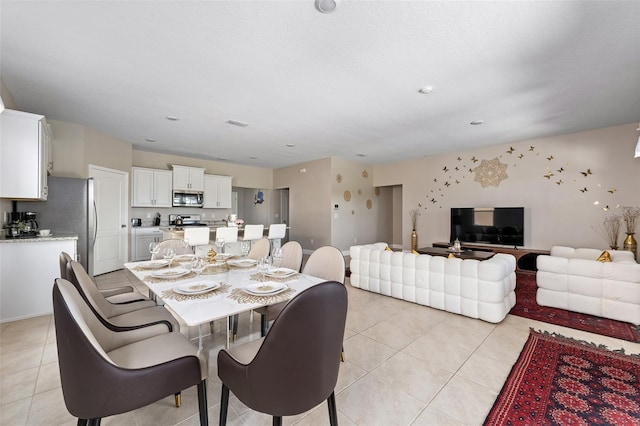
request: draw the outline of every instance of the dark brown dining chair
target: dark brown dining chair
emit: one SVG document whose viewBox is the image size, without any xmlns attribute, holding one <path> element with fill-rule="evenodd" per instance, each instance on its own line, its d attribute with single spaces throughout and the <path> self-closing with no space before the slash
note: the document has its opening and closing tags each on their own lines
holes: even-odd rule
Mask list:
<svg viewBox="0 0 640 426">
<path fill-rule="evenodd" d="M 201 425 L 208 425 L 206 389 L 206 380 L 208 372 L 206 357 L 180 333 L 167 333 L 140 340 L 129 331 L 115 331 L 107 329 L 89 308 L 74 285 L 63 279 L 56 279 L 53 289 L 53 305 L 60 375 L 64 400 L 68 412 L 78 418 L 78 425 L 99 425 L 101 418 L 123 413 L 142 407 L 196 385 L 197 389 Z"/>
<path fill-rule="evenodd" d="M 301 292 L 288 303 L 274 322 L 268 336 L 218 352 L 218 375 L 222 382 L 222 390 L 220 414 L 220 425 L 225 425 L 230 391 L 243 403 L 251 409 L 273 416 L 273 425 L 280 425 L 283 417 L 304 413 L 326 400 L 328 404 L 330 423 L 337 426 L 337 414 L 334 391 L 337 380 L 347 312 L 347 290 L 342 283 L 332 281 L 318 284 Z"/>
<path fill-rule="evenodd" d="M 108 299 L 112 296 L 115 296 L 120 294 L 133 293 L 130 295 L 124 296 L 120 296 L 120 300 L 142 300 L 137 296 L 143 296 L 138 293 L 134 292 L 134 288 L 130 285 L 121 286 L 109 288 L 98 288 L 104 297 Z M 66 275 L 67 273 L 67 264 L 73 260 L 69 254 L 65 252 L 61 252 L 59 256 L 60 277 L 64 279 L 68 279 Z"/>
</svg>

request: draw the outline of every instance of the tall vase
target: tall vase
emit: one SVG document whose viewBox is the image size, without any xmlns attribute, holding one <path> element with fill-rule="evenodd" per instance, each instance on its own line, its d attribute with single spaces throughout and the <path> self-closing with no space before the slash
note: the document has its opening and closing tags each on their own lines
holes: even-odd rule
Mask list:
<svg viewBox="0 0 640 426">
<path fill-rule="evenodd" d="M 634 233 L 627 233 L 627 236 L 624 241 L 623 249 L 627 251 L 631 251 L 634 255 L 634 259 L 637 255 L 637 242 L 634 237 Z"/>
<path fill-rule="evenodd" d="M 411 250 L 413 251 L 417 251 L 417 234 L 415 229 L 413 229 L 411 235 Z"/>
</svg>

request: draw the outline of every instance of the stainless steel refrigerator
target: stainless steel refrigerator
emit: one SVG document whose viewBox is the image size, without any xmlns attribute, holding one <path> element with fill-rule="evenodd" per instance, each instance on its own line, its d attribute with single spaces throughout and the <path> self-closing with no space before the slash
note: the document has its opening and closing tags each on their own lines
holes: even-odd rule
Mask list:
<svg viewBox="0 0 640 426">
<path fill-rule="evenodd" d="M 81 263 L 90 276 L 93 276 L 93 255 L 97 226 L 96 206 L 94 199 L 94 183 L 92 178 L 86 179 L 56 177 L 48 176 L 48 194 L 47 201 L 17 201 L 17 211 L 30 211 L 37 212 L 37 221 L 40 229 L 50 229 L 53 234 L 74 233 L 78 235 L 77 250 L 78 257 L 77 261 Z"/>
</svg>

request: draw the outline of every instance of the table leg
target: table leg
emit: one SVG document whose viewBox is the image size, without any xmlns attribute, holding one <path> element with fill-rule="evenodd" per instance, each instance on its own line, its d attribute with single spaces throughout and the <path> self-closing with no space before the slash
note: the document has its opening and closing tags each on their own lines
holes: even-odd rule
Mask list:
<svg viewBox="0 0 640 426">
<path fill-rule="evenodd" d="M 201 324 L 199 325 L 198 326 L 198 334 L 199 332 L 198 346 L 199 350 L 202 350 L 203 348 L 203 339 L 201 327 L 203 325 Z"/>
<path fill-rule="evenodd" d="M 229 349 L 230 347 L 230 333 L 231 323 L 232 317 L 230 316 L 227 317 L 226 337 L 226 349 Z"/>
</svg>

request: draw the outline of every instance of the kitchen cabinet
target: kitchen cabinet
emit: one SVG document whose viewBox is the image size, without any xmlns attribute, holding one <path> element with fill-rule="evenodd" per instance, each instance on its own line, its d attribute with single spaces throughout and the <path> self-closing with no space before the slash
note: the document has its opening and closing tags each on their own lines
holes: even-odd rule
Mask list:
<svg viewBox="0 0 640 426">
<path fill-rule="evenodd" d="M 44 116 L 13 110 L 4 110 L 0 115 L 0 198 L 46 200 L 48 195 L 47 182 L 47 172 L 50 146 L 53 139 L 51 130 Z"/>
<path fill-rule="evenodd" d="M 8 240 L 0 241 L 0 322 L 7 322 L 49 314 L 53 312 L 52 301 L 52 291 L 54 280 L 60 276 L 59 255 L 63 251 L 69 254 L 72 258 L 76 260 L 77 235 L 65 237 L 59 237 L 43 240 L 34 239 L 22 240 Z"/>
<path fill-rule="evenodd" d="M 172 165 L 173 171 L 173 191 L 204 191 L 204 168 L 199 168 L 175 165 Z"/>
<path fill-rule="evenodd" d="M 158 243 L 163 240 L 163 234 L 159 227 L 132 227 L 131 250 L 131 261 L 136 261 L 151 260 L 151 254 L 149 250 L 149 244 L 153 242 Z"/>
<path fill-rule="evenodd" d="M 133 178 L 132 207 L 172 207 L 172 172 L 168 170 L 164 170 L 133 167 L 132 172 Z"/>
<path fill-rule="evenodd" d="M 232 176 L 207 175 L 204 175 L 204 208 L 231 208 L 232 192 Z"/>
</svg>

